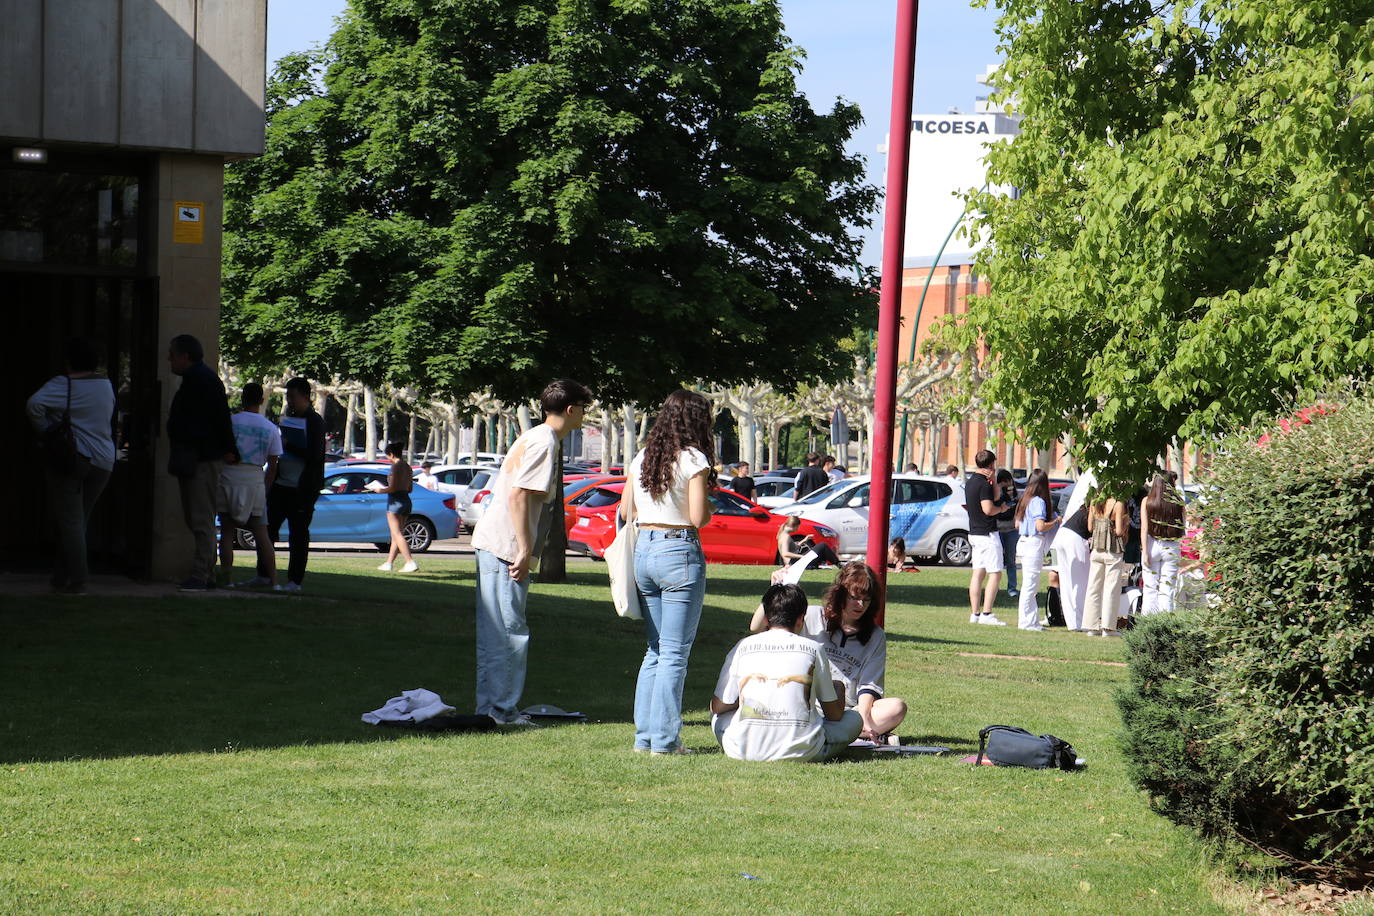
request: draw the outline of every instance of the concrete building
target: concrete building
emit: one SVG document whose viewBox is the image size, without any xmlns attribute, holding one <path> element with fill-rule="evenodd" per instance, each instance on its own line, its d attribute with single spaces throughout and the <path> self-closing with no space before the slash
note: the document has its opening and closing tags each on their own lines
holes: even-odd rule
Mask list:
<svg viewBox="0 0 1374 916">
<path fill-rule="evenodd" d="M 200 337 L 213 366 L 218 343 L 223 172 L 225 161 L 262 154 L 264 136 L 266 0 L 0 0 L 0 196 L 0 291 L 10 320 L 0 340 L 0 396 L 14 445 L 12 459 L 28 468 L 34 439 L 23 419 L 23 401 L 61 367 L 62 341 L 75 334 L 97 341 L 118 395 L 116 470 L 91 524 L 92 561 L 95 569 L 164 578 L 184 576 L 190 552 L 175 482 L 165 471 L 168 450 L 162 425 L 178 381 L 166 368 L 166 341 L 180 332 Z M 44 516 L 43 494 L 24 470 L 10 496 L 14 521 L 3 534 L 3 568 L 45 568 L 51 553 L 39 522 Z"/>
</svg>

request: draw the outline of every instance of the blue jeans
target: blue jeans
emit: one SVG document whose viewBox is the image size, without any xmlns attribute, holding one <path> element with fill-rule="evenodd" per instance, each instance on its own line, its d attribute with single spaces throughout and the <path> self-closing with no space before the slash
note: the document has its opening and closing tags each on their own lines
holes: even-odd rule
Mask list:
<svg viewBox="0 0 1374 916">
<path fill-rule="evenodd" d="M 510 577 L 509 564 L 489 552 L 480 549 L 476 552 L 478 571 L 476 594 L 477 667 L 476 672 L 476 712 L 504 723 L 519 717 L 519 702 L 525 682 L 529 634 L 526 619 L 526 605 L 530 580 L 528 574 L 523 582 L 517 582 Z"/>
<path fill-rule="evenodd" d="M 666 530 L 640 529 L 636 545 L 635 572 L 648 645 L 638 677 L 634 707 L 635 747 L 663 752 L 675 750 L 680 742 L 682 696 L 690 653 L 701 616 L 705 590 L 705 559 L 695 532 L 686 537 L 668 538 Z"/>
<path fill-rule="evenodd" d="M 1018 587 L 1017 564 L 1017 546 L 1020 536 L 1018 530 L 1000 531 L 999 535 L 1003 546 L 1003 555 L 1005 559 L 1006 585 L 1009 592 L 1017 591 Z"/>
</svg>

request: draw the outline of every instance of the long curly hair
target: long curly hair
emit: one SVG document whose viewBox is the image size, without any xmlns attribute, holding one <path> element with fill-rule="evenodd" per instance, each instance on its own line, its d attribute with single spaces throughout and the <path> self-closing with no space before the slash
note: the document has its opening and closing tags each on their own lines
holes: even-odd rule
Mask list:
<svg viewBox="0 0 1374 916">
<path fill-rule="evenodd" d="M 666 398 L 648 435 L 640 470 L 640 481 L 645 490 L 656 500 L 661 500 L 673 484 L 676 463 L 681 452 L 690 448 L 696 448 L 704 455 L 709 466 L 707 482 L 710 489 L 714 489 L 717 483 L 715 464 L 711 409 L 708 401 L 700 394 L 679 388 Z"/>
<path fill-rule="evenodd" d="M 828 634 L 834 634 L 841 629 L 844 603 L 849 594 L 862 595 L 868 597 L 868 604 L 858 623 L 857 638 L 860 644 L 866 645 L 876 627 L 876 619 L 883 609 L 885 596 L 876 573 L 861 560 L 854 560 L 841 567 L 834 582 L 826 591 L 823 599 L 822 614 Z"/>
</svg>

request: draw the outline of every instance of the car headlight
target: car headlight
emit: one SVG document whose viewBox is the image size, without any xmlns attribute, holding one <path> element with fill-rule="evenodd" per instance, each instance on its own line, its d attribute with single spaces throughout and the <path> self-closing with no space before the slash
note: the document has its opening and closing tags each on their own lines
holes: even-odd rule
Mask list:
<svg viewBox="0 0 1374 916">
<path fill-rule="evenodd" d="M 815 529 L 817 534 L 822 537 L 833 537 L 837 536 L 837 532 L 834 530 L 822 525 L 815 525 Z"/>
</svg>

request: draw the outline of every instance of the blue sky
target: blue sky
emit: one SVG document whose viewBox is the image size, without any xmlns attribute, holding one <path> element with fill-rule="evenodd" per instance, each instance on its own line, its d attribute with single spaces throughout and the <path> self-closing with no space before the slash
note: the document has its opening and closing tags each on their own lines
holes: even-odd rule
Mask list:
<svg viewBox="0 0 1374 916">
<path fill-rule="evenodd" d="M 896 0 L 781 0 L 789 37 L 808 53 L 799 84 L 817 109 L 828 109 L 837 96 L 859 104 L 866 120 L 852 140 L 851 149 L 868 157 L 870 182 L 882 186 L 884 158 L 875 151 L 885 138 L 889 111 Z M 974 77 L 996 60 L 995 10 L 970 8 L 964 0 L 927 0 L 921 6 L 918 34 L 915 112 L 942 113 L 952 106 L 971 112 L 975 96 L 983 92 Z M 346 0 L 282 0 L 268 4 L 268 65 L 286 53 L 316 45 L 329 36 L 334 18 L 346 7 Z M 877 227 L 868 232 L 864 261 L 876 266 L 881 255 Z"/>
</svg>

